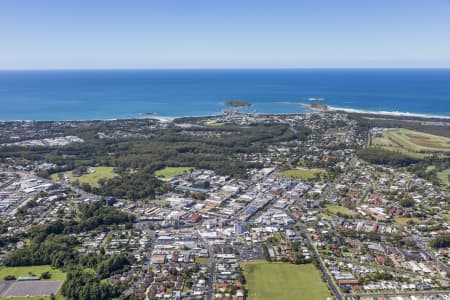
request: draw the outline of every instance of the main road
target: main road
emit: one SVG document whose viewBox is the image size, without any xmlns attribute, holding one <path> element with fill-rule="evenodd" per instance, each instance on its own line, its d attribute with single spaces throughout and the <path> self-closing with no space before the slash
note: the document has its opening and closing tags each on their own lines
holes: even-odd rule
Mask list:
<svg viewBox="0 0 450 300">
<path fill-rule="evenodd" d="M 330 288 L 333 294 L 337 300 L 343 300 L 345 299 L 341 293 L 339 288 L 336 284 L 332 276 L 329 272 L 327 268 L 324 264 L 322 259 L 319 253 L 316 248 L 313 244 L 311 239 L 306 231 L 303 227 L 299 227 L 302 234 L 306 237 L 306 241 L 308 245 L 308 246 L 312 251 L 315 258 L 318 263 L 318 265 L 324 276 L 326 282 Z"/>
</svg>

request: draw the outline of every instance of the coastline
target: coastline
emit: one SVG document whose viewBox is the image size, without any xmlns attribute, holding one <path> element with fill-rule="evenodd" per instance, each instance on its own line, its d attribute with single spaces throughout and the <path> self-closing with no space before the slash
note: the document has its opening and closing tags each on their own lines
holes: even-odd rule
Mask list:
<svg viewBox="0 0 450 300">
<path fill-rule="evenodd" d="M 428 119 L 450 119 L 450 116 L 440 115 L 427 114 L 419 113 L 401 112 L 397 111 L 380 111 L 357 109 L 349 108 L 345 108 L 330 106 L 328 106 L 328 111 L 342 111 L 350 113 L 365 114 L 369 114 L 385 116 L 404 117 L 412 117 Z"/>
<path fill-rule="evenodd" d="M 424 119 L 435 119 L 450 120 L 450 116 L 443 115 L 439 115 L 393 111 L 382 111 L 347 108 L 331 106 L 326 105 L 326 109 L 322 108 L 315 108 L 306 103 L 286 102 L 282 102 L 286 104 L 293 104 L 302 106 L 308 110 L 303 112 L 281 113 L 258 112 L 250 113 L 242 113 L 244 114 L 267 115 L 299 115 L 313 113 L 334 112 L 343 111 L 343 112 L 366 115 L 372 115 L 396 117 L 408 117 Z M 29 120 L 25 119 L 7 120 L 0 120 L 0 122 L 66 122 L 111 121 L 137 119 L 153 119 L 168 123 L 172 122 L 176 119 L 187 118 L 203 118 L 216 117 L 222 115 L 222 113 L 212 113 L 214 114 L 198 115 L 174 116 L 153 115 L 143 116 L 140 114 L 134 117 L 116 118 L 94 119 L 77 119 L 55 120 Z"/>
</svg>

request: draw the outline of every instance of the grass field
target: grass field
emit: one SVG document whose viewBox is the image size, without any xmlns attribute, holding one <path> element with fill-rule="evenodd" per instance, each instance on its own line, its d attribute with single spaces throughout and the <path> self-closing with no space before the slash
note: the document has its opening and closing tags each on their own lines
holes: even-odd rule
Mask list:
<svg viewBox="0 0 450 300">
<path fill-rule="evenodd" d="M 397 217 L 393 219 L 398 223 L 402 225 L 407 225 L 410 221 L 414 223 L 415 224 L 419 224 L 420 222 L 420 220 L 418 218 L 414 217 Z"/>
<path fill-rule="evenodd" d="M 340 213 L 340 214 L 348 216 L 353 216 L 357 214 L 357 212 L 349 209 L 343 206 L 334 204 L 328 204 L 330 205 L 326 205 L 325 209 L 331 213 L 336 214 Z"/>
<path fill-rule="evenodd" d="M 297 169 L 292 169 L 286 170 L 281 172 L 282 175 L 295 179 L 302 179 L 307 180 L 314 179 L 324 171 L 325 170 L 319 169 L 313 169 L 299 168 L 295 168 Z"/>
<path fill-rule="evenodd" d="M 371 146 L 380 147 L 385 150 L 396 152 L 400 152 L 412 158 L 421 159 L 425 158 L 427 155 L 423 153 L 419 153 L 407 150 L 398 144 L 394 142 L 388 138 L 384 136 L 382 137 L 372 137 L 372 139 Z"/>
<path fill-rule="evenodd" d="M 204 124 L 204 125 L 212 127 L 221 127 L 225 125 L 224 123 L 219 122 L 211 120 L 210 121 L 206 121 Z"/>
<path fill-rule="evenodd" d="M 333 135 L 345 135 L 345 132 L 341 131 L 338 129 L 331 129 L 327 131 L 326 134 Z"/>
<path fill-rule="evenodd" d="M 294 300 L 323 300 L 330 296 L 330 294 L 325 283 L 321 279 L 320 273 L 313 264 L 301 265 L 297 265 L 286 263 L 271 263 L 264 261 L 253 261 L 242 263 L 247 282 L 249 300 L 269 300 L 273 299 Z"/>
<path fill-rule="evenodd" d="M 22 276 L 30 276 L 29 271 L 34 275 L 40 275 L 43 273 L 48 271 L 51 275 L 51 278 L 48 280 L 65 280 L 66 276 L 67 275 L 58 269 L 52 269 L 50 265 L 44 265 L 40 266 L 36 266 L 16 267 L 0 267 L 0 280 L 2 280 L 5 276 L 10 275 L 17 277 Z"/>
<path fill-rule="evenodd" d="M 210 260 L 209 258 L 201 257 L 196 257 L 195 260 L 196 263 L 203 264 L 208 264 Z"/>
<path fill-rule="evenodd" d="M 450 139 L 445 137 L 438 136 L 408 129 L 401 128 L 399 129 L 392 129 L 384 132 L 382 136 L 372 137 L 371 142 L 371 146 L 377 146 L 389 151 L 400 152 L 415 159 L 422 159 L 431 155 L 435 152 L 450 152 Z"/>
<path fill-rule="evenodd" d="M 450 214 L 446 214 L 444 213 L 440 215 L 443 219 L 445 222 L 450 222 Z"/>
<path fill-rule="evenodd" d="M 162 169 L 155 172 L 155 176 L 163 178 L 167 180 L 168 179 L 173 176 L 187 173 L 195 169 L 192 167 L 166 167 Z"/>
<path fill-rule="evenodd" d="M 417 152 L 446 152 L 450 151 L 450 139 L 448 138 L 434 135 L 406 129 L 402 128 L 398 129 L 390 130 L 385 132 L 385 136 L 393 142 L 406 149 L 410 151 Z"/>
<path fill-rule="evenodd" d="M 433 165 L 429 165 L 431 166 L 427 166 L 426 170 L 424 171 L 429 172 L 430 172 L 434 170 L 436 167 Z"/>
<path fill-rule="evenodd" d="M 69 177 L 70 182 L 74 183 L 77 179 L 80 183 L 87 183 L 91 185 L 97 185 L 98 181 L 101 179 L 109 179 L 114 177 L 118 175 L 114 173 L 113 169 L 113 167 L 98 166 L 100 167 L 94 167 L 88 168 L 93 171 L 95 171 L 94 172 L 77 177 L 73 176 L 72 172 L 64 172 L 65 176 Z M 51 179 L 54 180 L 58 180 L 59 174 L 64 174 L 62 173 L 51 174 Z"/>
<path fill-rule="evenodd" d="M 449 177 L 450 175 L 450 169 L 447 169 L 443 171 L 437 173 L 437 175 L 440 181 L 445 184 L 450 185 Z"/>
</svg>

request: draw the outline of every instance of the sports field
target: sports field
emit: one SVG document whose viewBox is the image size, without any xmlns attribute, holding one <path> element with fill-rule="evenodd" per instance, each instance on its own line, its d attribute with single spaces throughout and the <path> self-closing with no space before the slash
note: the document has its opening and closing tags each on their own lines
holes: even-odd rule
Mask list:
<svg viewBox="0 0 450 300">
<path fill-rule="evenodd" d="M 412 130 L 402 128 L 386 131 L 384 135 L 391 141 L 396 144 L 410 151 L 417 152 L 446 152 L 450 151 L 450 138 L 443 137 L 439 136 Z"/>
<path fill-rule="evenodd" d="M 2 293 L 2 297 L 8 298 L 9 297 L 19 297 L 36 296 L 41 297 L 46 296 L 50 296 L 51 294 L 56 295 L 62 284 L 62 281 L 16 281 L 11 283 L 11 285 Z"/>
<path fill-rule="evenodd" d="M 289 169 L 281 172 L 282 175 L 295 179 L 302 179 L 307 180 L 314 179 L 324 171 L 323 169 L 314 169 L 300 168 L 297 168 L 293 169 Z"/>
<path fill-rule="evenodd" d="M 247 282 L 249 300 L 270 300 L 274 299 L 293 300 L 325 300 L 330 294 L 326 285 L 322 280 L 320 273 L 313 264 L 301 265 L 296 265 L 288 263 L 271 263 L 264 261 L 252 261 L 242 263 Z"/>
<path fill-rule="evenodd" d="M 112 171 L 115 169 L 112 167 L 100 166 L 98 167 L 92 167 L 88 168 L 93 172 L 77 177 L 73 176 L 72 172 L 69 171 L 69 172 L 52 174 L 51 177 L 52 180 L 57 180 L 60 175 L 61 174 L 63 174 L 69 178 L 70 182 L 74 183 L 77 179 L 80 183 L 87 183 L 91 185 L 97 185 L 98 181 L 101 179 L 109 179 L 114 177 L 118 175 Z"/>
<path fill-rule="evenodd" d="M 166 167 L 162 169 L 155 172 L 155 176 L 160 177 L 167 180 L 168 179 L 173 176 L 184 174 L 194 170 L 194 168 L 192 167 Z"/>
<path fill-rule="evenodd" d="M 373 136 L 371 140 L 371 146 L 381 147 L 386 150 L 400 152 L 413 158 L 421 159 L 431 155 L 436 152 L 441 153 L 450 152 L 450 139 L 445 137 L 425 133 L 402 128 L 397 129 L 390 129 L 384 132 L 382 136 Z"/>
<path fill-rule="evenodd" d="M 39 266 L 35 266 L 13 267 L 0 267 L 0 280 L 4 279 L 4 277 L 8 275 L 12 275 L 16 277 L 23 276 L 38 276 L 45 272 L 49 272 L 51 276 L 49 280 L 65 280 L 66 276 L 67 275 L 58 269 L 54 269 L 49 265 L 43 265 Z"/>
</svg>

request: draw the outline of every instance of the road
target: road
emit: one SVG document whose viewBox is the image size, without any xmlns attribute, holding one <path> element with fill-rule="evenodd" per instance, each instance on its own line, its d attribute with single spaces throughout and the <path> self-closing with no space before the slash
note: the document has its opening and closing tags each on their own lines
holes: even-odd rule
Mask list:
<svg viewBox="0 0 450 300">
<path fill-rule="evenodd" d="M 200 235 L 199 236 L 200 238 L 207 247 L 208 249 L 208 254 L 210 258 L 210 263 L 209 268 L 210 268 L 209 272 L 208 281 L 208 289 L 206 297 L 206 300 L 211 300 L 213 299 L 214 285 L 214 279 L 216 263 L 213 249 L 209 243 Z"/>
<path fill-rule="evenodd" d="M 208 288 L 206 300 L 211 300 L 213 299 L 214 285 L 214 277 L 216 264 L 213 252 L 211 256 L 210 254 L 210 268 L 208 280 Z"/>
<path fill-rule="evenodd" d="M 350 294 L 345 294 L 346 297 L 353 297 L 357 296 L 362 297 L 379 297 L 394 296 L 392 297 L 399 296 L 422 296 L 443 295 L 450 295 L 450 291 L 445 291 L 404 291 L 386 292 L 384 293 L 380 292 L 372 293 Z"/>
<path fill-rule="evenodd" d="M 427 247 L 426 243 L 420 235 L 416 234 L 412 235 L 412 236 L 414 240 L 421 250 L 423 251 L 431 257 L 432 257 L 433 261 L 438 265 L 440 269 L 444 270 L 448 274 L 450 274 L 450 268 L 442 262 L 437 258 L 435 256 Z"/>
<path fill-rule="evenodd" d="M 309 236 L 305 229 L 301 226 L 301 232 L 306 238 L 305 242 L 306 241 L 308 245 L 308 246 L 312 251 L 318 263 L 319 267 L 323 274 L 325 279 L 333 294 L 337 300 L 344 300 L 344 298 L 341 293 L 339 288 L 334 281 L 332 276 L 329 272 L 327 268 L 324 264 L 320 255 Z"/>
</svg>

